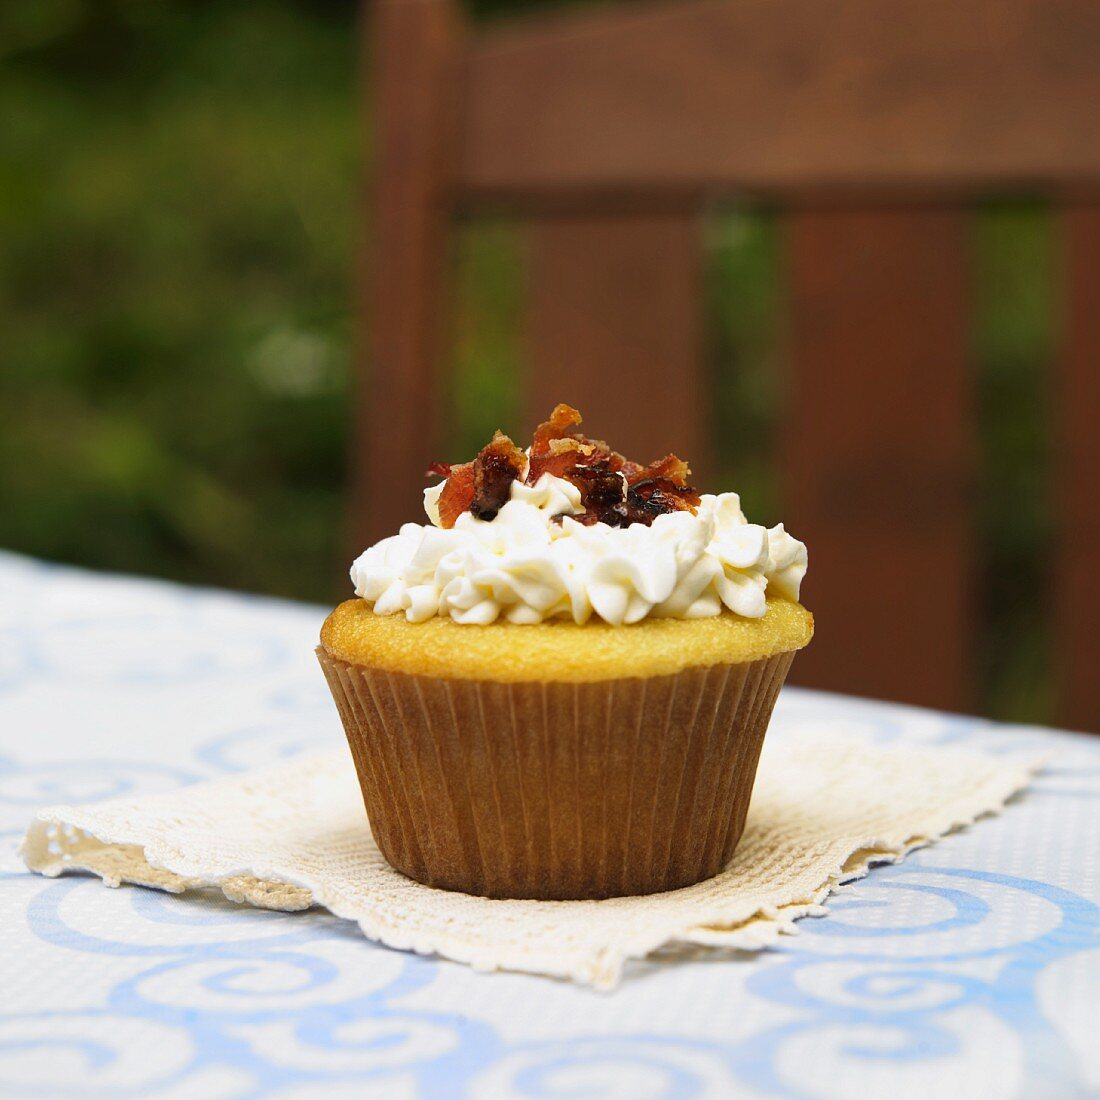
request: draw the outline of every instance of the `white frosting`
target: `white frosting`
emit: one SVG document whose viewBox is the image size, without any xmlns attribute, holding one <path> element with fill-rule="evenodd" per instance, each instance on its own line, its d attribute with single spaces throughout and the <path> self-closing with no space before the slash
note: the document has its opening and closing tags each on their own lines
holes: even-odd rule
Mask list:
<svg viewBox="0 0 1100 1100">
<path fill-rule="evenodd" d="M 460 623 L 487 624 L 502 616 L 515 624 L 565 617 L 582 624 L 594 614 L 613 624 L 633 623 L 648 616 L 694 618 L 718 615 L 724 607 L 743 617 L 758 618 L 766 612 L 766 591 L 796 600 L 807 566 L 807 549 L 779 525 L 769 529 L 747 522 L 736 493 L 703 496 L 697 512 L 681 511 L 658 516 L 650 527 L 639 524 L 617 529 L 601 523 L 587 527 L 568 517 L 582 510 L 580 493 L 570 482 L 544 473 L 533 487 L 514 481 L 509 500 L 491 522 L 463 513 L 450 530 L 439 527 L 438 500 L 443 483 L 425 491 L 425 508 L 432 525 L 404 524 L 399 533 L 370 547 L 352 564 L 351 575 L 357 595 L 372 603 L 378 615 L 403 611 L 410 622 L 445 615 Z"/>
</svg>

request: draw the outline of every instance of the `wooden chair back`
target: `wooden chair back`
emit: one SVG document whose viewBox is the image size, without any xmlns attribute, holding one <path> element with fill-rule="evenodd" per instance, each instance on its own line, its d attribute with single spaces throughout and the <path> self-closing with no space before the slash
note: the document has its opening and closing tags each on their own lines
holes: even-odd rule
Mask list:
<svg viewBox="0 0 1100 1100">
<path fill-rule="evenodd" d="M 509 211 L 527 224 L 531 261 L 526 399 L 531 421 L 561 398 L 583 409 L 591 424 L 628 453 L 676 451 L 706 466 L 710 407 L 702 365 L 701 216 L 715 196 L 748 196 L 783 208 L 791 393 L 782 433 L 783 519 L 812 549 L 806 600 L 818 616 L 818 638 L 797 664 L 799 683 L 961 710 L 971 707 L 976 612 L 974 519 L 975 425 L 971 387 L 967 206 L 991 192 L 1047 195 L 1058 206 L 1063 277 L 1061 349 L 1054 366 L 1057 530 L 1052 549 L 1052 604 L 1061 722 L 1100 730 L 1100 430 L 1100 4 L 1085 0 L 694 0 L 561 13 L 470 31 L 453 0 L 377 0 L 366 20 L 373 47 L 373 276 L 364 283 L 368 326 L 354 460 L 357 542 L 373 541 L 413 516 L 427 462 L 438 457 L 450 263 L 448 238 L 455 220 L 484 210 Z"/>
</svg>

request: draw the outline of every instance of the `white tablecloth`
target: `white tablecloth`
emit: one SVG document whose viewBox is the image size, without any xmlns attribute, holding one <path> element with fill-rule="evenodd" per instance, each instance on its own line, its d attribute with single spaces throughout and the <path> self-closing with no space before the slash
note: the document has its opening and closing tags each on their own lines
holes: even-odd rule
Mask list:
<svg viewBox="0 0 1100 1100">
<path fill-rule="evenodd" d="M 1005 812 L 847 888 L 832 901 L 829 916 L 800 922 L 800 934 L 764 954 L 641 962 L 612 995 L 518 974 L 480 975 L 463 966 L 379 948 L 324 912 L 282 914 L 245 909 L 211 896 L 171 896 L 137 888 L 108 889 L 87 876 L 47 880 L 25 873 L 13 849 L 36 806 L 161 790 L 343 741 L 339 723 L 311 650 L 324 612 L 313 607 L 78 571 L 0 555 L 0 1096 L 285 1097 L 695 1097 L 1078 1097 L 1100 1096 L 1100 738 L 1017 727 L 789 689 L 781 699 L 769 737 L 784 737 L 808 714 L 876 742 L 963 743 L 991 751 L 1047 750 L 1051 767 Z"/>
</svg>

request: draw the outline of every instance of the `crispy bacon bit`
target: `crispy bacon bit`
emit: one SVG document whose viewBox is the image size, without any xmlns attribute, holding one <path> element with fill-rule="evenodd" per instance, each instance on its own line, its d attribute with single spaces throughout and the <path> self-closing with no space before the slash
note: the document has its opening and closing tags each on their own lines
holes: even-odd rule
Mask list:
<svg viewBox="0 0 1100 1100">
<path fill-rule="evenodd" d="M 690 473 L 690 468 L 688 464 L 674 455 L 670 454 L 644 468 L 636 467 L 628 471 L 624 470 L 629 484 L 633 485 L 640 482 L 650 480 L 668 480 L 675 486 L 683 488 L 687 486 Z M 630 464 L 633 468 L 636 464 Z"/>
<path fill-rule="evenodd" d="M 525 454 L 506 436 L 498 430 L 493 439 L 479 454 L 474 462 L 474 496 L 468 510 L 476 517 L 488 521 L 494 519 L 502 506 L 508 501 L 512 482 L 520 477 L 527 460 Z"/>
<path fill-rule="evenodd" d="M 530 454 L 527 484 L 534 484 L 544 472 L 560 477 L 568 477 L 568 471 L 575 466 L 590 466 L 606 461 L 614 471 L 622 469 L 625 462 L 623 456 L 612 450 L 605 441 L 586 438 L 579 430 L 582 419 L 578 410 L 560 403 L 553 411 L 549 420 L 539 425 L 535 432 Z"/>
<path fill-rule="evenodd" d="M 564 475 L 580 490 L 584 511 L 573 518 L 588 527 L 600 521 L 614 526 L 626 526 L 625 497 L 625 485 L 621 474 L 612 468 L 610 463 L 605 460 L 591 465 L 576 465 Z"/>
<path fill-rule="evenodd" d="M 632 506 L 639 508 L 653 516 L 673 511 L 695 510 L 702 501 L 697 489 L 679 484 L 667 478 L 652 478 L 637 482 L 629 487 L 628 499 Z"/>
<path fill-rule="evenodd" d="M 569 477 L 582 491 L 583 512 L 571 518 L 588 527 L 600 522 L 612 526 L 624 527 L 639 523 L 649 527 L 657 516 L 675 511 L 694 510 L 700 504 L 700 495 L 693 488 L 677 486 L 670 479 L 651 479 L 639 482 L 625 489 L 621 475 L 608 470 L 604 463 L 600 467 L 576 468 Z"/>
<path fill-rule="evenodd" d="M 534 433 L 531 450 L 532 456 L 540 456 L 549 452 L 550 443 L 554 440 L 565 438 L 580 438 L 578 429 L 583 420 L 579 411 L 561 402 L 554 408 L 549 419 L 538 426 Z"/>
<path fill-rule="evenodd" d="M 447 478 L 438 501 L 440 523 L 443 528 L 452 528 L 462 513 L 468 511 L 479 518 L 491 521 L 509 497 L 512 482 L 521 476 L 527 460 L 525 454 L 508 437 L 497 431 L 490 443 L 483 448 L 472 462 L 455 465 L 439 462 L 430 465 L 425 476 L 441 475 Z"/>
<path fill-rule="evenodd" d="M 450 471 L 438 501 L 438 509 L 441 527 L 452 528 L 460 515 L 469 510 L 475 496 L 475 486 L 474 461 L 449 467 Z"/>
<path fill-rule="evenodd" d="M 583 511 L 572 518 L 588 526 L 600 522 L 613 526 L 650 525 L 658 515 L 681 510 L 695 510 L 701 501 L 698 492 L 686 483 L 691 471 L 686 463 L 671 453 L 646 467 L 627 460 L 601 440 L 590 439 L 580 433 L 581 413 L 561 403 L 535 431 L 529 458 L 507 437 L 498 432 L 473 462 L 453 466 L 435 462 L 427 473 L 448 478 L 439 500 L 440 523 L 451 528 L 463 510 L 485 520 L 492 520 L 510 496 L 511 486 L 527 466 L 526 482 L 533 485 L 545 472 L 568 480 L 581 491 Z"/>
<path fill-rule="evenodd" d="M 528 484 L 534 484 L 542 474 L 548 472 L 558 477 L 575 462 L 573 455 L 579 447 L 581 439 L 578 429 L 581 422 L 581 415 L 576 409 L 564 404 L 558 404 L 548 420 L 540 424 L 535 430 L 530 451 L 530 460 L 527 478 Z"/>
<path fill-rule="evenodd" d="M 533 454 L 530 462 L 527 480 L 528 484 L 534 484 L 542 475 L 547 473 L 559 477 L 567 477 L 569 471 L 576 466 L 592 465 L 607 458 L 606 454 L 593 442 L 569 438 L 550 440 L 548 450 L 536 458 Z"/>
</svg>

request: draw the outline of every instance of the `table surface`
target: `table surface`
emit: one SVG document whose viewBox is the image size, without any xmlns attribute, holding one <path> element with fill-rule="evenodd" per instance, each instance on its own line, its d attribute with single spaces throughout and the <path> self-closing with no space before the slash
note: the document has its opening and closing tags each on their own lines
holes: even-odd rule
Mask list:
<svg viewBox="0 0 1100 1100">
<path fill-rule="evenodd" d="M 782 946 L 757 954 L 719 953 L 635 963 L 619 990 L 604 995 L 557 981 L 514 974 L 480 975 L 460 965 L 378 947 L 324 911 L 289 914 L 250 910 L 205 893 L 179 897 L 133 887 L 110 890 L 85 875 L 48 880 L 25 873 L 14 848 L 36 807 L 164 790 L 343 741 L 338 720 L 311 651 L 323 612 L 315 607 L 73 570 L 0 553 L 0 1092 L 0 1096 L 301 1097 L 671 1097 L 1100 1097 L 1100 738 L 1019 727 L 791 689 L 784 691 L 769 736 L 783 737 L 808 716 L 879 743 L 965 744 L 995 752 L 1047 750 L 1051 765 L 1000 817 L 988 819 L 840 891 L 826 917 L 804 920 Z"/>
</svg>

